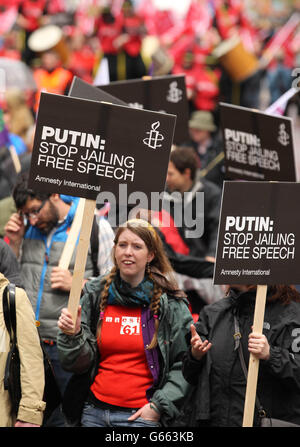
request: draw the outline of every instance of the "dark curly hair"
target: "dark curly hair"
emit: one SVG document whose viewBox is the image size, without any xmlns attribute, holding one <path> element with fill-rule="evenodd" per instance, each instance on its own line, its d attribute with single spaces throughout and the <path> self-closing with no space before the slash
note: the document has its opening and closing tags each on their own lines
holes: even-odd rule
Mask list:
<svg viewBox="0 0 300 447">
<path fill-rule="evenodd" d="M 51 193 L 46 193 L 34 191 L 28 187 L 28 183 L 29 173 L 25 172 L 19 175 L 18 177 L 12 193 L 15 204 L 18 210 L 23 207 L 26 203 L 28 199 L 37 199 L 43 201 L 47 199 L 51 196 Z"/>
</svg>

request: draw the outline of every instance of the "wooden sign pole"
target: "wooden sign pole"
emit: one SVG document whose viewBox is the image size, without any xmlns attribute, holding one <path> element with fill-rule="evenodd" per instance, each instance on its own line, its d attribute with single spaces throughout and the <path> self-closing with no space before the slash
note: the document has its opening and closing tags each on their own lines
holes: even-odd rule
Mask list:
<svg viewBox="0 0 300 447">
<path fill-rule="evenodd" d="M 15 147 L 11 145 L 9 148 L 10 153 L 15 169 L 16 173 L 18 174 L 21 170 L 21 164 L 15 148 Z"/>
<path fill-rule="evenodd" d="M 259 364 L 259 359 L 250 353 L 247 382 L 244 410 L 243 427 L 252 427 L 253 425 L 254 410 L 255 406 L 257 384 Z M 255 308 L 254 314 L 253 331 L 254 332 L 262 333 L 265 309 L 266 298 L 267 292 L 267 285 L 258 285 L 257 288 Z"/>
<path fill-rule="evenodd" d="M 69 297 L 68 305 L 68 309 L 72 316 L 73 321 L 75 324 L 77 315 L 78 307 L 80 300 L 86 264 L 87 255 L 90 242 L 91 233 L 92 227 L 96 204 L 95 200 L 86 199 L 84 205 L 81 229 L 77 249 L 75 263 L 73 274 L 72 284 Z"/>
<path fill-rule="evenodd" d="M 79 233 L 81 228 L 84 209 L 85 203 L 85 198 L 80 198 L 76 211 L 70 230 L 68 236 L 66 243 L 65 243 L 63 251 L 60 258 L 58 266 L 63 269 L 68 270 L 71 258 L 75 248 Z"/>
</svg>

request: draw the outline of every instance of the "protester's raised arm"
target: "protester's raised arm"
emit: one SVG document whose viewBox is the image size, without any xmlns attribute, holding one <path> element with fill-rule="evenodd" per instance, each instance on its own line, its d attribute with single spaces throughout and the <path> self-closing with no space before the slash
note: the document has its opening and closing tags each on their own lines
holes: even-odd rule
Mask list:
<svg viewBox="0 0 300 447">
<path fill-rule="evenodd" d="M 10 241 L 10 245 L 16 256 L 19 257 L 20 249 L 25 231 L 25 227 L 24 222 L 22 218 L 18 213 L 13 213 L 10 218 L 4 227 L 5 235 L 9 240 Z"/>
</svg>

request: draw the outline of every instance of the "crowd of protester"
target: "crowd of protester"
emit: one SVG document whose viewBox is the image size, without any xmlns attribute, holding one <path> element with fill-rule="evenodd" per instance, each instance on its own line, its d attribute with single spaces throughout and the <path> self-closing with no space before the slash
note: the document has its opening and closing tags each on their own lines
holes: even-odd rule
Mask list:
<svg viewBox="0 0 300 447">
<path fill-rule="evenodd" d="M 0 426 L 106 426 L 107 413 L 113 426 L 178 426 L 182 421 L 199 426 L 242 426 L 242 394 L 245 388 L 245 380 L 231 336 L 234 330 L 232 311 L 239 319 L 245 337 L 241 342 L 246 353 L 254 353 L 262 362 L 261 383 L 272 383 L 277 395 L 271 401 L 272 388 L 262 391 L 261 395 L 267 414 L 300 424 L 300 405 L 292 390 L 300 387 L 298 353 L 290 354 L 293 341 L 290 328 L 297 327 L 299 294 L 292 286 L 269 288 L 267 312 L 275 327 L 265 334 L 252 333 L 250 321 L 253 315 L 254 289 L 232 286 L 224 299 L 225 289 L 212 283 L 223 181 L 225 177 L 224 160 L 218 105 L 220 101 L 262 110 L 291 88 L 300 52 L 300 24 L 297 19 L 300 2 L 283 2 L 283 9 L 274 9 L 271 2 L 244 2 L 240 0 L 191 0 L 184 14 L 160 7 L 153 0 L 50 0 L 0 0 L 0 76 L 5 80 L 0 95 L 0 241 L 5 246 L 7 263 L 0 258 L 0 288 L 2 296 L 9 281 L 17 285 L 18 337 L 25 340 L 20 345 L 24 390 L 18 414 L 11 414 L 7 393 L 0 389 L 0 397 L 5 403 L 5 411 L 0 412 Z M 184 73 L 189 110 L 188 141 L 172 148 L 167 173 L 165 199 L 171 213 L 165 226 L 166 209 L 152 216 L 150 224 L 148 210 L 141 210 L 137 220 L 126 216 L 126 226 L 116 230 L 108 223 L 106 207 L 96 209 L 82 288 L 82 298 L 76 322 L 72 321 L 67 307 L 75 260 L 75 251 L 67 269 L 58 266 L 78 204 L 79 198 L 34 191 L 27 186 L 40 93 L 45 91 L 62 95 L 68 94 L 74 75 L 93 85 L 98 78 L 104 59 L 107 63 L 109 82 Z M 62 398 L 61 403 L 46 421 L 43 417 L 43 379 L 35 380 L 42 365 L 40 343 L 51 361 Z M 192 193 L 183 211 L 200 221 L 204 210 L 204 233 L 196 238 L 189 237 L 190 228 L 176 228 L 172 211 L 176 206 L 174 193 Z M 240 52 L 231 62 L 230 71 L 222 62 L 220 50 L 231 53 L 237 38 Z M 126 342 L 118 334 L 120 320 L 130 322 Z M 31 349 L 27 353 L 24 333 L 35 333 L 34 322 L 40 337 L 33 336 Z M 198 216 L 195 195 L 204 191 L 204 208 Z M 47 30 L 38 39 L 44 50 L 36 51 L 32 42 L 38 30 Z M 60 37 L 54 45 L 46 47 L 51 38 L 51 24 Z M 28 370 L 27 356 L 35 356 L 31 378 Z M 277 45 L 278 35 L 284 28 L 286 37 Z M 129 351 L 131 333 L 139 335 Z M 0 337 L 5 331 L 4 321 L 0 320 Z M 285 407 L 280 404 L 283 395 L 290 402 Z M 236 79 L 241 65 L 246 71 Z M 278 322 L 283 314 L 287 326 Z M 295 24 L 288 25 L 291 17 L 296 17 Z M 22 79 L 12 76 L 17 69 Z M 8 351 L 8 337 L 2 346 Z M 0 367 L 1 375 L 6 363 L 2 361 Z M 258 412 L 253 422 L 259 425 Z"/>
</svg>

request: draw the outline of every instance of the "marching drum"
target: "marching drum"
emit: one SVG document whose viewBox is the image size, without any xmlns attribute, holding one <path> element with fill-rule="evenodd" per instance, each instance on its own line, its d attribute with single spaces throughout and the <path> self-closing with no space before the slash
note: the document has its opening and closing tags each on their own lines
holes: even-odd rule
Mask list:
<svg viewBox="0 0 300 447">
<path fill-rule="evenodd" d="M 31 50 L 37 53 L 41 53 L 49 50 L 53 50 L 57 52 L 60 56 L 63 63 L 67 62 L 69 55 L 69 51 L 66 42 L 65 42 L 62 30 L 56 25 L 47 25 L 38 29 L 32 33 L 28 40 L 28 45 Z"/>
<path fill-rule="evenodd" d="M 166 50 L 162 48 L 158 48 L 153 54 L 152 56 L 153 66 L 153 75 L 156 76 L 162 76 L 166 75 L 170 73 L 174 65 L 174 63 L 172 59 L 168 54 Z"/>
<path fill-rule="evenodd" d="M 143 37 L 142 42 L 141 53 L 144 63 L 148 66 L 151 64 L 152 60 L 152 55 L 156 52 L 160 45 L 159 40 L 156 36 L 147 36 Z"/>
<path fill-rule="evenodd" d="M 247 51 L 244 46 L 242 42 L 238 36 L 233 36 L 220 44 L 212 51 L 212 56 L 219 60 L 220 63 L 227 72 L 232 80 L 235 82 L 239 82 L 243 81 L 252 75 L 258 70 L 259 66 L 259 62 L 255 55 Z"/>
</svg>

